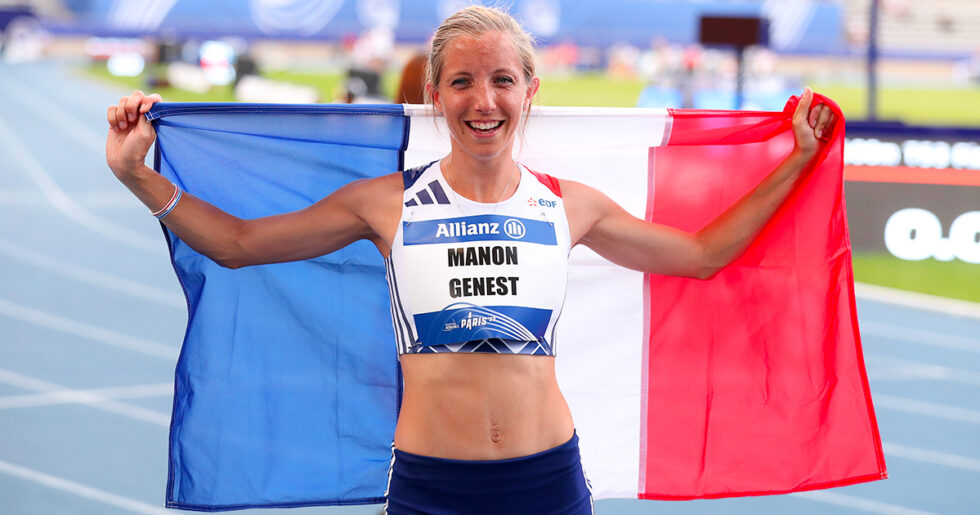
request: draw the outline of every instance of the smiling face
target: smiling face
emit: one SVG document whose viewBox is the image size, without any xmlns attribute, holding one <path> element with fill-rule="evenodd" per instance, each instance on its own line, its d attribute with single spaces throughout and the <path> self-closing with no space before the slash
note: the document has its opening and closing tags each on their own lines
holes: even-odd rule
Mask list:
<svg viewBox="0 0 980 515">
<path fill-rule="evenodd" d="M 509 158 L 515 137 L 521 124 L 522 118 L 538 88 L 538 79 L 534 76 L 529 84 L 524 77 L 520 57 L 514 44 L 501 32 L 491 31 L 476 37 L 460 36 L 449 43 L 445 51 L 443 66 L 436 86 L 429 85 L 434 107 L 443 114 L 450 131 L 454 158 L 466 156 L 471 159 L 486 161 L 504 156 Z"/>
</svg>

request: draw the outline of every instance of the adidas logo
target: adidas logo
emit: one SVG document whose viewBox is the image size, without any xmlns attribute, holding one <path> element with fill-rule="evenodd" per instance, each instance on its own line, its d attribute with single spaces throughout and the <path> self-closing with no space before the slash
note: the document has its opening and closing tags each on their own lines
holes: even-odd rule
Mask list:
<svg viewBox="0 0 980 515">
<path fill-rule="evenodd" d="M 449 205 L 450 202 L 444 190 L 437 180 L 429 183 L 426 189 L 421 189 L 414 198 L 404 203 L 406 207 L 411 207 L 420 205 L 441 204 Z"/>
</svg>

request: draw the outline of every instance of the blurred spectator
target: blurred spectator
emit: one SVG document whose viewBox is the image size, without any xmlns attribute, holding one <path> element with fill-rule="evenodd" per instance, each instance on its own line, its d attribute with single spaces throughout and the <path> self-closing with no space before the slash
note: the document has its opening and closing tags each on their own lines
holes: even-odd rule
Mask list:
<svg viewBox="0 0 980 515">
<path fill-rule="evenodd" d="M 956 21 L 952 14 L 946 13 L 939 14 L 936 19 L 936 25 L 939 32 L 945 34 L 952 34 L 956 29 Z"/>
<path fill-rule="evenodd" d="M 912 17 L 911 0 L 883 0 L 882 4 L 882 8 L 885 13 L 896 18 L 907 22 Z"/>
<path fill-rule="evenodd" d="M 181 45 L 176 33 L 172 30 L 165 30 L 161 35 L 159 40 L 156 45 L 156 62 L 165 65 L 179 60 L 181 56 Z"/>
<path fill-rule="evenodd" d="M 244 51 L 237 56 L 234 65 L 235 76 L 233 86 L 237 87 L 242 78 L 249 76 L 258 76 L 259 74 L 258 66 L 255 60 L 248 51 Z"/>
<path fill-rule="evenodd" d="M 547 70 L 550 74 L 559 75 L 569 75 L 574 74 L 579 65 L 580 59 L 580 51 L 578 46 L 571 39 L 567 39 L 556 44 L 546 48 L 541 53 L 541 63 L 542 69 Z"/>
<path fill-rule="evenodd" d="M 636 47 L 628 43 L 619 43 L 610 47 L 607 51 L 607 73 L 610 77 L 627 79 L 632 78 L 636 75 L 636 68 L 640 52 Z"/>
<path fill-rule="evenodd" d="M 417 53 L 407 62 L 402 71 L 398 87 L 393 100 L 395 103 L 416 104 L 420 104 L 424 103 L 424 86 L 426 61 L 427 59 L 425 54 Z"/>
<path fill-rule="evenodd" d="M 381 74 L 372 70 L 353 68 L 348 71 L 347 77 L 344 83 L 344 97 L 343 101 L 347 103 L 375 103 L 386 102 L 381 91 Z"/>
<path fill-rule="evenodd" d="M 958 84 L 967 84 L 980 85 L 980 47 L 977 47 L 969 57 L 958 61 L 954 64 L 952 74 L 954 81 Z"/>
<path fill-rule="evenodd" d="M 48 41 L 49 37 L 29 7 L 6 9 L 0 12 L 0 51 L 5 62 L 20 62 L 33 61 L 40 58 Z"/>
<path fill-rule="evenodd" d="M 677 72 L 680 68 L 682 52 L 679 46 L 672 45 L 661 36 L 651 41 L 650 48 L 640 55 L 637 68 L 640 76 L 650 82 L 673 82 Z"/>
<path fill-rule="evenodd" d="M 376 27 L 366 31 L 356 40 L 351 51 L 352 61 L 345 84 L 344 101 L 348 103 L 370 103 L 385 102 L 384 95 L 381 89 L 382 81 L 382 75 L 386 68 L 388 60 L 394 48 L 394 35 L 390 28 L 382 27 Z"/>
<path fill-rule="evenodd" d="M 695 103 L 694 97 L 698 88 L 697 83 L 697 75 L 698 69 L 702 62 L 702 48 L 698 45 L 690 45 L 684 51 L 682 55 L 682 64 L 679 76 L 679 85 L 681 92 L 682 108 L 693 108 Z"/>
</svg>

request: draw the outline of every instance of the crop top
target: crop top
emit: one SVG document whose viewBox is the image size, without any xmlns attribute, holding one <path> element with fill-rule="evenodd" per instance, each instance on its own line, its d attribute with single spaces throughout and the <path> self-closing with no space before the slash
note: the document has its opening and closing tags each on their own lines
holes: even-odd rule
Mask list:
<svg viewBox="0 0 980 515">
<path fill-rule="evenodd" d="M 514 195 L 498 204 L 474 202 L 455 193 L 443 177 L 438 161 L 404 172 L 404 206 L 389 257 L 385 260 L 393 322 L 399 353 L 476 352 L 541 355 L 555 355 L 555 327 L 565 299 L 570 236 L 558 180 L 520 165 L 520 181 Z"/>
</svg>

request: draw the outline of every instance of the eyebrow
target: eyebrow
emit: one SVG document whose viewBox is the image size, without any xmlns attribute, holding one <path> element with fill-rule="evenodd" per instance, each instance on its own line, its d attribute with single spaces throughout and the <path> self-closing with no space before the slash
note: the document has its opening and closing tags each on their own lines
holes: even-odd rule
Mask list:
<svg viewBox="0 0 980 515">
<path fill-rule="evenodd" d="M 519 74 L 519 72 L 511 69 L 503 68 L 499 68 L 499 69 L 492 71 L 490 75 L 497 74 Z M 468 71 L 449 72 L 447 75 L 452 76 L 462 76 L 460 75 L 472 76 L 473 74 Z"/>
</svg>

